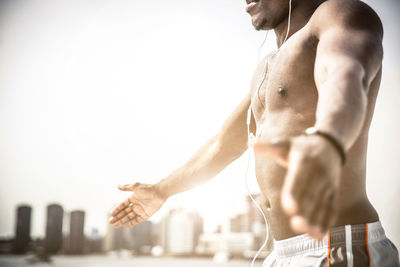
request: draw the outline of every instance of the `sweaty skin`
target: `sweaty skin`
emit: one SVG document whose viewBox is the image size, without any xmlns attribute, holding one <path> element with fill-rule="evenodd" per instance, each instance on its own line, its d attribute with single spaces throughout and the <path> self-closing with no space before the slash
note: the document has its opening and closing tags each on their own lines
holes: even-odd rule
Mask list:
<svg viewBox="0 0 400 267">
<path fill-rule="evenodd" d="M 366 162 L 368 134 L 381 77 L 382 47 L 383 30 L 380 20 L 373 10 L 364 3 L 356 0 L 330 0 L 326 1 L 312 0 L 293 1 L 289 39 L 284 43 L 288 23 L 288 1 L 276 0 L 260 0 L 247 10 L 256 29 L 263 30 L 274 29 L 279 49 L 265 57 L 255 71 L 250 92 L 226 121 L 218 134 L 203 145 L 189 161 L 155 185 L 137 183 L 119 187 L 124 191 L 133 191 L 132 195 L 114 209 L 110 222 L 116 226 L 134 226 L 154 214 L 170 196 L 190 189 L 209 180 L 249 148 L 246 121 L 247 111 L 253 98 L 251 128 L 257 139 L 255 146 L 257 180 L 265 200 L 264 205 L 274 238 L 279 241 L 305 232 L 320 239 L 329 227 L 374 222 L 380 218 L 366 196 Z M 333 136 L 346 152 L 347 161 L 342 167 L 340 154 L 328 140 L 318 135 L 302 135 L 303 131 L 312 126 Z"/>
</svg>

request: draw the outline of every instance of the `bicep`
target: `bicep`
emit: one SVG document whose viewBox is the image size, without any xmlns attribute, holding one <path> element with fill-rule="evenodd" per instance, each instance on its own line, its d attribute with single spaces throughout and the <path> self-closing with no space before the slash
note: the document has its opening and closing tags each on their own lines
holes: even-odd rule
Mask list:
<svg viewBox="0 0 400 267">
<path fill-rule="evenodd" d="M 251 96 L 247 95 L 228 117 L 223 124 L 217 138 L 221 150 L 231 154 L 235 157 L 242 154 L 247 148 L 248 138 L 247 117 L 247 113 L 250 106 Z"/>
<path fill-rule="evenodd" d="M 347 29 L 343 27 L 333 27 L 321 34 L 318 44 L 315 64 L 314 75 L 317 88 L 329 79 L 333 77 L 337 79 L 344 80 L 352 79 L 359 81 L 361 86 L 367 90 L 368 86 L 379 71 L 383 55 L 382 44 L 378 34 L 366 31 Z"/>
</svg>

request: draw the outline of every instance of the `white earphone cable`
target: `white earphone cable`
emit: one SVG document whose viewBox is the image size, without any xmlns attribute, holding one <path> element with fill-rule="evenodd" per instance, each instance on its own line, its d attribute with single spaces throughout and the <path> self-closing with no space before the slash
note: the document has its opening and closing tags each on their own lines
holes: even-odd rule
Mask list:
<svg viewBox="0 0 400 267">
<path fill-rule="evenodd" d="M 247 165 L 245 176 L 245 183 L 247 192 L 253 203 L 261 214 L 264 220 L 265 224 L 265 229 L 266 233 L 264 242 L 253 258 L 251 263 L 251 267 L 254 267 L 254 264 L 257 258 L 263 249 L 264 249 L 268 242 L 269 235 L 268 222 L 264 213 L 261 207 L 257 202 L 252 195 L 248 186 L 248 179 L 250 166 L 251 152 L 251 148 L 253 141 L 254 135 L 250 131 L 251 112 L 256 93 L 258 96 L 258 92 L 261 85 L 260 85 L 257 91 L 252 98 L 250 106 L 248 111 L 247 118 L 248 141 L 249 143 Z M 288 26 L 285 38 L 282 44 L 284 44 L 287 40 L 289 35 L 291 23 L 291 18 L 292 0 L 289 0 Z M 266 35 L 258 51 L 257 64 L 259 61 L 261 50 L 267 39 L 269 31 L 267 31 Z"/>
</svg>

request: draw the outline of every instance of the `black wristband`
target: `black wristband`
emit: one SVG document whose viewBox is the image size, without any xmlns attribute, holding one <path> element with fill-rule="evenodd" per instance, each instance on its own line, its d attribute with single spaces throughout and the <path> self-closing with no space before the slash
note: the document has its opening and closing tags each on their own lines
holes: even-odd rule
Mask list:
<svg viewBox="0 0 400 267">
<path fill-rule="evenodd" d="M 346 162 L 346 156 L 345 151 L 343 147 L 331 134 L 323 132 L 313 127 L 306 129 L 303 134 L 306 135 L 318 135 L 325 138 L 327 140 L 333 145 L 338 152 L 341 158 L 342 164 L 343 166 Z"/>
</svg>

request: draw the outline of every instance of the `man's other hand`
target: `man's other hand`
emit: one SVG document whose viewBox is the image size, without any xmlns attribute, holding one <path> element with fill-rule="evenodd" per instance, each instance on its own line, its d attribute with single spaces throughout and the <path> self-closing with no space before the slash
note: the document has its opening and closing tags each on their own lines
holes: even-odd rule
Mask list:
<svg viewBox="0 0 400 267">
<path fill-rule="evenodd" d="M 257 154 L 261 156 L 265 156 L 276 160 L 279 164 L 287 169 L 287 171 L 281 194 L 281 201 L 283 209 L 291 218 L 291 226 L 294 231 L 298 233 L 307 233 L 311 236 L 317 239 L 322 239 L 328 228 L 334 224 L 337 212 L 335 202 L 337 200 L 342 166 L 341 165 L 341 159 L 339 154 L 329 141 L 318 135 L 314 135 L 306 136 L 302 135 L 288 139 L 277 139 L 270 142 L 258 142 L 254 145 L 254 149 Z"/>
<path fill-rule="evenodd" d="M 165 201 L 165 199 L 161 197 L 155 185 L 144 184 L 140 183 L 135 183 L 122 186 L 118 186 L 118 189 L 122 191 L 127 191 L 134 192 L 127 199 L 120 204 L 112 211 L 111 216 L 109 223 L 114 225 L 114 227 L 119 227 L 123 225 L 127 228 L 132 227 L 147 219 L 153 215 L 157 211 L 158 211 Z"/>
</svg>

